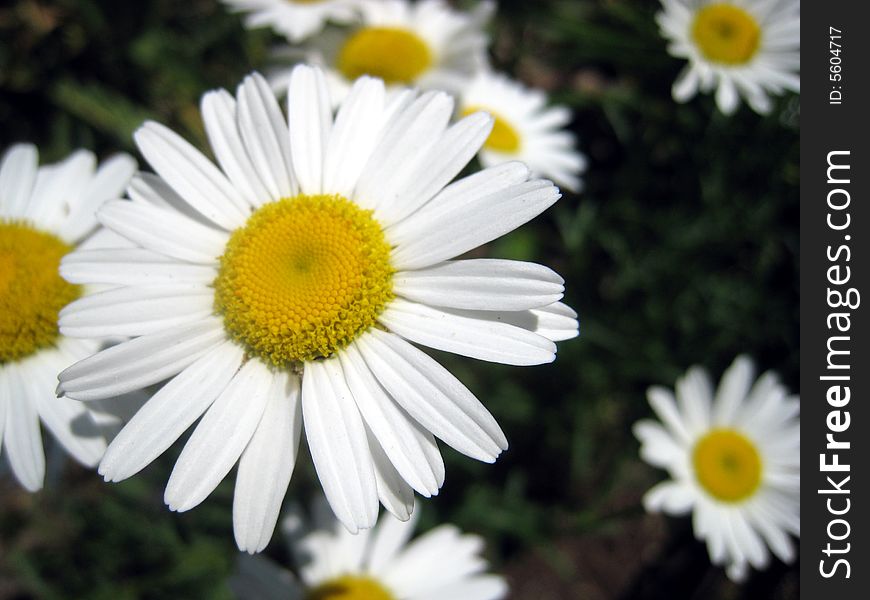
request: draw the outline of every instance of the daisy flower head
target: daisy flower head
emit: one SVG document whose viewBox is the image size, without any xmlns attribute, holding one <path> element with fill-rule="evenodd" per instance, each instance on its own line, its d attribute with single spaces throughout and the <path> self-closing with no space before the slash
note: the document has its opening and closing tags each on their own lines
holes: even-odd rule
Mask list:
<svg viewBox="0 0 870 600">
<path fill-rule="evenodd" d="M 689 101 L 698 91 L 709 93 L 715 89 L 716 104 L 725 115 L 734 113 L 742 96 L 756 113 L 767 114 L 772 108 L 771 95 L 781 95 L 787 90 L 800 92 L 800 8 L 798 0 L 662 0 L 664 10 L 656 16 L 663 36 L 669 40 L 669 51 L 672 55 L 689 61 L 673 86 L 673 98 L 679 102 Z"/>
<path fill-rule="evenodd" d="M 169 379 L 111 443 L 99 471 L 112 482 L 131 476 L 155 459 L 203 414 L 173 469 L 164 497 L 171 510 L 185 511 L 202 502 L 238 461 L 234 506 L 234 530 L 240 549 L 260 551 L 270 539 L 293 470 L 303 426 L 316 471 L 334 513 L 351 532 L 374 525 L 380 503 L 405 520 L 413 508 L 413 489 L 426 498 L 439 492 L 445 469 L 433 435 L 469 457 L 492 463 L 508 443 L 493 417 L 463 384 L 411 342 L 479 359 L 515 365 L 543 364 L 555 359 L 555 341 L 577 335 L 576 314 L 561 302 L 564 281 L 548 268 L 530 263 L 490 259 L 451 260 L 533 219 L 558 199 L 559 191 L 548 181 L 533 179 L 522 163 L 508 163 L 450 183 L 477 152 L 491 130 L 491 117 L 480 112 L 448 126 L 455 104 L 445 92 L 387 94 L 382 80 L 360 77 L 334 116 L 323 71 L 299 65 L 290 80 L 286 118 L 266 81 L 256 73 L 243 80 L 235 97 L 223 89 L 205 94 L 202 103 L 205 127 L 219 167 L 168 128 L 149 121 L 135 133 L 137 145 L 158 175 L 141 175 L 130 184 L 129 200 L 109 202 L 97 215 L 103 224 L 139 246 L 132 250 L 79 252 L 65 259 L 60 271 L 71 281 L 121 285 L 99 297 L 104 319 L 94 327 L 135 337 L 70 367 L 59 376 L 61 393 L 80 400 L 101 399 Z"/>
<path fill-rule="evenodd" d="M 788 535 L 800 536 L 800 443 L 799 398 L 790 395 L 774 373 L 766 372 L 753 383 L 754 367 L 749 358 L 742 356 L 737 358 L 725 373 L 715 393 L 707 373 L 699 367 L 693 367 L 676 384 L 676 396 L 664 388 L 654 387 L 647 392 L 650 404 L 661 421 L 643 420 L 634 425 L 634 433 L 641 443 L 641 457 L 648 463 L 667 470 L 673 479 L 654 486 L 643 499 L 647 511 L 680 515 L 692 512 L 695 536 L 706 542 L 711 562 L 725 567 L 729 578 L 739 582 L 746 578 L 749 566 L 764 570 L 770 559 L 770 552 L 788 564 L 795 558 L 794 544 Z"/>
<path fill-rule="evenodd" d="M 237 572 L 229 583 L 241 600 L 261 600 L 265 598 L 293 598 L 301 600 L 500 600 L 507 595 L 507 585 L 502 577 L 486 573 L 488 563 L 482 556 L 485 541 L 478 536 L 463 533 L 453 525 L 443 524 L 411 541 L 419 512 L 404 523 L 390 515 L 383 515 L 375 528 L 353 535 L 333 519 L 303 533 L 301 519 L 295 515 L 285 519 L 283 528 L 287 534 L 298 565 L 298 577 L 262 557 L 240 556 Z"/>
<path fill-rule="evenodd" d="M 320 32 L 328 21 L 344 24 L 352 23 L 357 17 L 360 0 L 222 0 L 231 10 L 248 13 L 245 19 L 245 27 L 252 28 L 270 26 L 278 33 L 285 36 L 290 42 L 295 43 Z"/>
<path fill-rule="evenodd" d="M 459 113 L 464 116 L 479 111 L 488 112 L 494 119 L 493 130 L 479 153 L 481 163 L 488 167 L 512 160 L 524 161 L 534 173 L 553 179 L 557 183 L 573 191 L 578 191 L 581 185 L 578 175 L 585 167 L 586 161 L 584 156 L 576 150 L 574 137 L 566 128 L 572 118 L 568 108 L 563 106 L 547 106 L 547 96 L 543 91 L 529 88 L 503 75 L 486 70 L 479 73 L 464 87 L 460 96 Z"/>
<path fill-rule="evenodd" d="M 69 454 L 85 466 L 95 467 L 105 452 L 104 420 L 77 401 L 55 397 L 54 388 L 58 371 L 94 352 L 100 347 L 97 340 L 70 339 L 58 331 L 58 314 L 70 303 L 82 295 L 83 287 L 66 282 L 57 271 L 61 259 L 79 245 L 98 244 L 100 237 L 93 233 L 97 225 L 95 210 L 108 199 L 118 197 L 136 169 L 136 162 L 128 155 L 118 155 L 98 166 L 93 154 L 84 150 L 76 151 L 60 163 L 38 167 L 38 150 L 28 143 L 10 147 L 0 162 L 0 442 L 12 472 L 23 487 L 29 491 L 40 490 L 44 482 L 45 462 L 40 422 L 49 430 Z"/>
<path fill-rule="evenodd" d="M 488 64 L 486 53 L 489 38 L 483 30 L 493 10 L 493 2 L 481 1 L 470 14 L 454 10 L 443 0 L 362 0 L 360 7 L 361 19 L 356 26 L 343 30 L 328 31 L 312 40 L 306 59 L 325 68 L 333 102 L 341 102 L 354 80 L 364 75 L 380 78 L 390 85 L 437 89 L 458 93 L 469 79 Z M 270 79 L 277 90 L 285 90 L 291 70 L 275 71 Z"/>
</svg>

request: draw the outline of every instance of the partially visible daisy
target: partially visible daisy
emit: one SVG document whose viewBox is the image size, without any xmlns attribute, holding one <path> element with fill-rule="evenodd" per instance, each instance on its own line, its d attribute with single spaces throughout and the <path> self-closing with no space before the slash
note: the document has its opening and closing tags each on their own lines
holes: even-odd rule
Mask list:
<svg viewBox="0 0 870 600">
<path fill-rule="evenodd" d="M 641 457 L 650 464 L 667 469 L 673 479 L 657 485 L 645 495 L 644 503 L 647 510 L 678 515 L 692 512 L 695 535 L 706 542 L 712 563 L 725 567 L 729 577 L 737 582 L 746 578 L 749 565 L 757 569 L 766 568 L 771 552 L 786 563 L 795 558 L 794 544 L 788 535 L 800 536 L 800 441 L 799 398 L 790 395 L 773 372 L 764 373 L 753 385 L 754 367 L 747 357 L 738 357 L 724 375 L 714 396 L 711 382 L 703 369 L 694 366 L 677 382 L 676 397 L 665 388 L 653 387 L 648 392 L 650 404 L 664 425 L 647 419 L 634 425 L 634 433 L 641 442 Z"/>
<path fill-rule="evenodd" d="M 679 102 L 686 102 L 699 90 L 705 94 L 715 89 L 717 105 L 724 114 L 735 112 L 741 95 L 756 112 L 766 114 L 773 108 L 769 95 L 779 95 L 788 90 L 796 92 L 800 91 L 800 8 L 798 0 L 661 0 L 665 9 L 656 16 L 661 32 L 670 42 L 669 51 L 672 55 L 690 61 L 673 85 L 673 97 Z"/>
<path fill-rule="evenodd" d="M 58 329 L 58 314 L 67 304 L 82 296 L 83 287 L 65 282 L 57 272 L 61 259 L 80 244 L 99 245 L 99 238 L 91 235 L 97 226 L 95 211 L 106 200 L 119 197 L 136 168 L 135 160 L 126 155 L 119 155 L 103 163 L 99 168 L 92 153 L 80 149 L 60 163 L 38 167 L 38 153 L 33 145 L 21 144 L 10 147 L 0 163 L 0 441 L 12 471 L 22 486 L 32 492 L 43 486 L 45 466 L 40 420 L 70 455 L 84 465 L 94 467 L 105 452 L 104 427 L 113 422 L 110 415 L 92 413 L 80 402 L 55 396 L 56 375 L 61 370 L 98 350 L 100 343 L 95 340 L 75 340 L 61 335 Z"/>
<path fill-rule="evenodd" d="M 236 11 L 249 13 L 245 19 L 245 25 L 249 28 L 270 26 L 277 32 L 287 37 L 290 42 L 296 43 L 321 31 L 327 21 L 344 24 L 352 23 L 358 17 L 358 7 L 362 0 L 222 0 L 228 7 Z"/>
<path fill-rule="evenodd" d="M 485 541 L 477 535 L 464 534 L 453 525 L 441 525 L 409 542 L 417 521 L 416 516 L 403 523 L 390 515 L 384 515 L 375 529 L 354 536 L 335 521 L 302 535 L 297 532 L 301 526 L 296 517 L 285 520 L 285 531 L 291 539 L 291 547 L 299 562 L 298 577 L 262 557 L 240 557 L 237 573 L 231 580 L 231 586 L 239 599 L 246 600 L 282 599 L 313 600 L 499 600 L 507 595 L 507 585 L 502 577 L 485 573 L 489 565 L 481 555 Z"/>
<path fill-rule="evenodd" d="M 470 13 L 455 11 L 443 0 L 364 0 L 361 4 L 361 22 L 355 27 L 340 31 L 328 31 L 311 41 L 311 51 L 306 57 L 308 61 L 324 67 L 334 102 L 341 102 L 354 80 L 363 75 L 381 78 L 389 85 L 411 86 L 458 93 L 471 77 L 488 64 L 486 53 L 489 38 L 483 30 L 493 10 L 492 2 L 482 2 Z M 291 69 L 275 72 L 271 78 L 273 86 L 280 91 L 285 90 Z"/>
<path fill-rule="evenodd" d="M 548 268 L 531 263 L 491 259 L 451 260 L 508 232 L 540 214 L 560 197 L 550 181 L 533 179 L 522 163 L 506 163 L 451 183 L 491 133 L 492 117 L 479 112 L 449 126 L 455 103 L 446 92 L 401 92 L 388 99 L 383 81 L 365 77 L 357 81 L 334 117 L 323 72 L 299 65 L 290 78 L 286 119 L 265 79 L 255 74 L 245 79 L 234 97 L 223 89 L 206 94 L 201 105 L 205 127 L 220 168 L 174 132 L 149 121 L 134 134 L 138 147 L 158 174 L 136 177 L 128 190 L 131 200 L 109 202 L 99 213 L 100 222 L 137 245 L 136 250 L 78 252 L 65 259 L 60 271 L 72 282 L 113 284 L 115 289 L 79 300 L 62 314 L 61 329 L 83 334 L 135 336 L 61 372 L 59 391 L 79 400 L 101 399 L 168 380 L 112 442 L 99 469 L 107 480 L 120 481 L 143 469 L 202 416 L 175 465 L 164 495 L 171 510 L 186 511 L 204 500 L 238 461 L 234 506 L 234 530 L 240 549 L 256 552 L 268 544 L 294 467 L 303 423 L 314 465 L 332 509 L 351 532 L 374 525 L 379 501 L 404 520 L 413 508 L 413 490 L 426 497 L 439 493 L 445 469 L 433 434 L 467 456 L 492 463 L 508 444 L 493 416 L 461 382 L 412 343 L 513 366 L 554 361 L 557 341 L 577 336 L 576 314 L 561 302 L 564 280 Z"/>
<path fill-rule="evenodd" d="M 578 175 L 585 167 L 585 157 L 575 149 L 575 138 L 566 128 L 572 117 L 567 106 L 547 106 L 547 96 L 543 91 L 529 88 L 500 74 L 482 71 L 463 89 L 460 98 L 459 113 L 464 116 L 479 111 L 489 112 L 494 117 L 494 127 L 479 154 L 483 166 L 492 166 L 512 160 L 523 161 L 536 174 L 550 178 L 566 188 L 576 191 L 582 186 Z"/>
</svg>

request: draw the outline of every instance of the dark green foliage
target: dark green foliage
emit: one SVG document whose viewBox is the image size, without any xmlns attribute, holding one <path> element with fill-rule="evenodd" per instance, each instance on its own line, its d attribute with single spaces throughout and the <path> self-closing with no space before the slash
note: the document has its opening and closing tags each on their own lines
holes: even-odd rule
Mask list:
<svg viewBox="0 0 870 600">
<path fill-rule="evenodd" d="M 704 364 L 716 379 L 738 353 L 750 353 L 762 369 L 775 368 L 795 392 L 798 372 L 798 98 L 779 98 L 773 116 L 760 117 L 743 106 L 732 119 L 719 115 L 710 96 L 676 106 L 669 89 L 682 64 L 668 56 L 653 19 L 657 2 L 549 0 L 500 3 L 492 52 L 496 65 L 532 84 L 546 87 L 557 101 L 575 108 L 574 129 L 590 162 L 582 195 L 566 194 L 553 210 L 481 251 L 484 255 L 534 260 L 552 266 L 567 279 L 567 302 L 581 313 L 581 338 L 561 344 L 555 364 L 532 368 L 511 368 L 440 354 L 436 357 L 478 394 L 506 431 L 512 446 L 494 466 L 479 464 L 446 448 L 447 480 L 439 498 L 422 502 L 424 529 L 446 519 L 488 537 L 491 559 L 510 577 L 518 598 L 796 598 L 797 571 L 778 564 L 739 590 L 708 564 L 704 548 L 692 540 L 689 521 L 645 516 L 639 502 L 643 492 L 664 475 L 640 462 L 630 425 L 650 413 L 644 394 L 650 384 L 669 385 L 692 364 Z M 273 37 L 266 31 L 248 32 L 215 1 L 17 0 L 0 7 L 0 147 L 23 139 L 37 143 L 45 160 L 57 160 L 77 146 L 91 147 L 103 157 L 116 150 L 135 151 L 130 135 L 145 117 L 162 121 L 205 148 L 197 101 L 205 90 L 220 86 L 232 90 L 245 73 L 263 64 Z M 166 456 L 132 481 L 110 485 L 72 465 L 42 493 L 27 497 L 5 476 L 0 501 L 0 598 L 221 598 L 236 555 L 231 529 L 232 480 L 226 481 L 201 507 L 180 516 L 162 506 L 162 490 L 175 456 Z M 307 454 L 302 455 L 287 498 L 305 501 L 318 489 Z M 277 535 L 268 553 L 284 556 Z"/>
</svg>

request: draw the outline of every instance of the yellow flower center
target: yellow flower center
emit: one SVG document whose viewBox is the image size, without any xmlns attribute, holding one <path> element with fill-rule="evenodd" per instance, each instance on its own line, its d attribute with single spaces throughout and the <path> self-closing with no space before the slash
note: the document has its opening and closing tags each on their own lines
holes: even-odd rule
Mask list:
<svg viewBox="0 0 870 600">
<path fill-rule="evenodd" d="M 474 106 L 466 108 L 462 112 L 462 116 L 464 117 L 476 112 L 481 111 L 489 113 L 494 119 L 493 127 L 489 136 L 485 142 L 483 147 L 497 152 L 508 153 L 515 153 L 519 151 L 521 146 L 521 137 L 515 128 L 505 118 L 489 109 L 479 106 Z"/>
<path fill-rule="evenodd" d="M 348 38 L 339 52 L 337 62 L 338 69 L 346 78 L 352 80 L 364 75 L 379 77 L 389 84 L 411 84 L 432 65 L 433 59 L 428 44 L 414 33 L 403 29 L 388 27 L 367 27 L 359 30 Z"/>
<path fill-rule="evenodd" d="M 54 344 L 59 334 L 57 322 L 59 310 L 82 295 L 80 286 L 70 284 L 60 277 L 58 269 L 61 258 L 73 248 L 52 234 L 40 231 L 22 222 L 9 222 L 0 220 L 0 364 L 15 361 Z"/>
<path fill-rule="evenodd" d="M 713 429 L 698 441 L 693 452 L 693 462 L 697 479 L 701 485 L 710 495 L 724 502 L 739 502 L 753 495 L 761 483 L 762 466 L 760 457 L 755 445 L 743 435 L 731 429 Z"/>
<path fill-rule="evenodd" d="M 717 3 L 706 6 L 697 12 L 692 28 L 692 35 L 703 55 L 710 61 L 730 65 L 745 64 L 754 56 L 760 45 L 761 29 L 755 18 L 743 9 L 726 3 Z"/>
<path fill-rule="evenodd" d="M 375 580 L 367 577 L 347 575 L 325 582 L 307 593 L 304 600 L 394 600 L 394 596 Z"/>
<path fill-rule="evenodd" d="M 374 324 L 378 316 L 392 297 L 392 268 L 389 260 L 391 249 L 371 211 L 362 209 L 342 196 L 300 195 L 263 206 L 252 215 L 244 226 L 233 233 L 220 260 L 220 270 L 214 284 L 217 312 L 223 315 L 225 326 L 232 337 L 246 346 L 251 353 L 279 367 L 332 355 Z"/>
</svg>

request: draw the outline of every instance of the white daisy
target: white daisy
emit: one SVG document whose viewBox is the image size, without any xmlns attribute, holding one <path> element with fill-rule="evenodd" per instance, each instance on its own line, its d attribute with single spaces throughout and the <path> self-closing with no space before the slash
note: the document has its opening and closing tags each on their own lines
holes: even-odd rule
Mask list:
<svg viewBox="0 0 870 600">
<path fill-rule="evenodd" d="M 444 90 L 457 94 L 471 77 L 488 64 L 486 53 L 488 38 L 483 30 L 493 10 L 492 2 L 481 2 L 473 12 L 467 13 L 452 10 L 444 0 L 421 0 L 413 3 L 408 0 L 363 0 L 360 6 L 362 19 L 355 28 L 329 31 L 311 41 L 311 50 L 304 58 L 309 62 L 324 67 L 333 101 L 340 102 L 358 77 L 367 75 L 383 79 L 387 84 Z M 274 72 L 270 78 L 275 89 L 284 91 L 292 69 Z"/>
<path fill-rule="evenodd" d="M 77 333 L 139 336 L 87 359 L 60 374 L 60 391 L 81 401 L 104 398 L 169 379 L 110 445 L 99 471 L 110 481 L 125 479 L 149 464 L 204 414 L 176 463 L 164 496 L 171 510 L 185 511 L 203 501 L 238 461 L 234 513 L 235 536 L 241 549 L 258 552 L 268 543 L 293 469 L 303 423 L 316 470 L 335 514 L 352 531 L 373 526 L 380 501 L 399 518 L 409 518 L 414 490 L 427 497 L 438 493 L 445 471 L 433 434 L 466 455 L 491 463 L 508 444 L 493 417 L 464 385 L 411 342 L 488 361 L 525 366 L 553 361 L 556 341 L 577 335 L 576 315 L 561 302 L 564 281 L 546 266 L 503 260 L 449 260 L 515 229 L 556 202 L 560 192 L 548 181 L 529 179 L 529 169 L 515 161 L 448 184 L 475 154 L 490 132 L 492 118 L 480 112 L 447 127 L 455 106 L 444 92 L 402 93 L 387 101 L 383 81 L 361 77 L 334 118 L 323 72 L 300 65 L 290 80 L 287 120 L 265 80 L 254 73 L 241 84 L 235 98 L 223 89 L 206 94 L 202 103 L 205 126 L 220 169 L 180 137 L 159 124 L 148 122 L 134 135 L 140 150 L 160 176 L 140 175 L 128 189 L 131 200 L 110 202 L 97 215 L 103 224 L 141 246 L 135 250 L 79 252 L 65 259 L 60 272 L 71 281 L 114 284 L 118 289 L 80 300 L 62 315 L 61 330 L 74 327 Z"/>
<path fill-rule="evenodd" d="M 747 576 L 749 564 L 757 569 L 765 568 L 770 558 L 768 548 L 785 563 L 795 558 L 794 545 L 788 534 L 800 536 L 800 446 L 799 399 L 791 395 L 772 372 L 764 373 L 753 385 L 754 367 L 747 357 L 738 357 L 726 372 L 714 396 L 711 382 L 703 369 L 694 366 L 677 382 L 676 397 L 665 388 L 653 387 L 647 392 L 650 404 L 664 425 L 648 420 L 638 422 L 633 429 L 641 444 L 641 457 L 650 464 L 667 469 L 673 479 L 654 486 L 643 498 L 646 510 L 678 515 L 692 512 L 695 535 L 706 542 L 712 563 L 725 566 L 730 578 L 739 582 Z"/>
<path fill-rule="evenodd" d="M 82 287 L 65 282 L 57 272 L 61 258 L 79 244 L 94 245 L 99 243 L 99 236 L 91 235 L 96 227 L 95 210 L 107 199 L 119 197 L 136 168 L 136 162 L 129 156 L 119 155 L 103 163 L 98 170 L 94 154 L 83 150 L 77 151 L 60 163 L 38 167 L 38 153 L 34 145 L 21 144 L 10 147 L 0 163 L 0 440 L 13 473 L 24 488 L 30 491 L 40 490 L 44 481 L 45 461 L 40 428 L 40 420 L 71 455 L 85 466 L 95 466 L 105 451 L 104 427 L 110 424 L 105 415 L 93 414 L 81 403 L 65 398 L 55 399 L 54 389 L 57 372 L 100 348 L 96 340 L 74 340 L 61 335 L 58 329 L 58 314 L 65 305 L 82 295 Z"/>
<path fill-rule="evenodd" d="M 327 21 L 345 24 L 350 23 L 358 18 L 358 6 L 362 0 L 222 0 L 228 7 L 236 11 L 249 13 L 245 19 L 245 25 L 249 28 L 257 28 L 270 25 L 276 32 L 287 37 L 290 42 L 296 43 L 321 31 Z"/>
<path fill-rule="evenodd" d="M 480 152 L 480 160 L 484 166 L 494 166 L 510 160 L 520 160 L 527 164 L 532 172 L 549 178 L 576 192 L 581 184 L 578 174 L 585 168 L 585 157 L 576 151 L 574 136 L 564 128 L 571 122 L 571 114 L 568 108 L 563 106 L 547 106 L 547 96 L 543 91 L 529 88 L 500 74 L 482 71 L 462 90 L 459 111 L 462 116 L 478 111 L 486 111 L 494 117 L 493 130 Z"/>
<path fill-rule="evenodd" d="M 484 540 L 477 535 L 464 534 L 452 524 L 440 525 L 409 543 L 417 519 L 416 515 L 404 523 L 386 514 L 375 529 L 354 536 L 334 521 L 300 536 L 298 518 L 286 518 L 284 528 L 291 542 L 291 548 L 300 566 L 298 579 L 290 572 L 262 557 L 240 556 L 237 573 L 231 580 L 231 587 L 242 600 L 296 599 L 307 600 L 498 600 L 507 596 L 507 585 L 502 577 L 485 573 L 488 565 L 482 555 Z"/>
<path fill-rule="evenodd" d="M 716 90 L 716 103 L 724 114 L 735 112 L 741 95 L 756 112 L 766 114 L 773 108 L 769 95 L 779 95 L 788 90 L 800 92 L 800 8 L 798 0 L 661 0 L 665 10 L 656 15 L 661 31 L 670 42 L 668 50 L 673 56 L 687 59 L 689 63 L 673 85 L 673 97 L 679 102 L 686 102 L 699 91 L 706 93 Z"/>
</svg>

